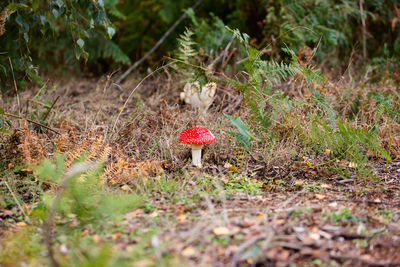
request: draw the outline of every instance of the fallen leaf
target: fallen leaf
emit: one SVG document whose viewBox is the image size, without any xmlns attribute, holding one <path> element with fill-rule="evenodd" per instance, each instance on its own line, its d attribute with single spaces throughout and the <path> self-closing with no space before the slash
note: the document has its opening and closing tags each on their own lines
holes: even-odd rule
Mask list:
<svg viewBox="0 0 400 267">
<path fill-rule="evenodd" d="M 320 239 L 320 234 L 315 232 L 313 232 L 309 234 L 308 237 L 316 241 Z"/>
<path fill-rule="evenodd" d="M 144 213 L 144 210 L 142 209 L 137 209 L 133 211 L 126 214 L 125 217 L 126 220 L 132 220 L 139 217 L 142 217 Z"/>
<path fill-rule="evenodd" d="M 319 200 L 322 200 L 326 198 L 326 196 L 321 194 L 316 194 L 313 196 Z"/>
<path fill-rule="evenodd" d="M 152 217 L 153 218 L 158 216 L 159 215 L 157 211 L 152 212 L 150 215 L 149 213 L 149 217 Z"/>
<path fill-rule="evenodd" d="M 369 261 L 372 260 L 372 256 L 368 254 L 364 254 L 359 257 L 363 260 Z"/>
<path fill-rule="evenodd" d="M 224 226 L 220 227 L 217 227 L 213 229 L 214 234 L 218 236 L 224 235 L 228 235 L 230 234 L 230 230 L 226 227 L 222 227 Z"/>
<path fill-rule="evenodd" d="M 221 180 L 224 184 L 227 184 L 229 182 L 230 178 L 228 176 L 224 176 Z"/>
<path fill-rule="evenodd" d="M 197 252 L 195 248 L 190 246 L 188 247 L 187 247 L 183 250 L 181 254 L 183 255 L 181 256 L 188 257 L 192 257 L 196 256 Z"/>
<path fill-rule="evenodd" d="M 260 213 L 259 215 L 258 213 L 257 219 L 264 219 L 266 217 L 265 214 Z"/>
<path fill-rule="evenodd" d="M 90 233 L 88 229 L 85 229 L 81 234 L 81 236 L 85 236 L 89 234 Z"/>
<path fill-rule="evenodd" d="M 285 224 L 286 222 L 287 221 L 283 219 L 279 219 L 277 220 L 276 220 L 273 222 L 275 226 L 280 226 Z"/>
<path fill-rule="evenodd" d="M 27 225 L 25 222 L 18 222 L 15 224 L 21 227 L 23 227 Z"/>
<path fill-rule="evenodd" d="M 2 209 L 0 213 L 0 216 L 3 217 L 12 216 L 14 214 L 13 211 L 5 209 Z"/>
<path fill-rule="evenodd" d="M 178 223 L 183 223 L 187 222 L 187 215 L 182 213 L 183 214 L 179 214 L 177 217 Z"/>
<path fill-rule="evenodd" d="M 122 233 L 120 232 L 116 232 L 116 233 L 112 235 L 112 239 L 115 240 L 119 240 L 122 235 Z"/>
<path fill-rule="evenodd" d="M 101 237 L 99 235 L 95 234 L 91 236 L 93 237 L 92 238 L 95 243 L 99 243 L 101 241 Z"/>
<path fill-rule="evenodd" d="M 336 202 L 331 202 L 333 203 L 330 203 L 327 205 L 334 208 L 338 206 L 338 203 Z"/>
<path fill-rule="evenodd" d="M 126 185 L 121 186 L 121 190 L 125 191 L 126 192 L 131 192 L 132 190 L 129 186 L 125 184 Z"/>
<path fill-rule="evenodd" d="M 290 255 L 290 251 L 289 251 L 277 246 L 274 247 L 267 251 L 266 256 L 269 259 L 274 260 L 279 262 L 286 261 Z"/>
</svg>

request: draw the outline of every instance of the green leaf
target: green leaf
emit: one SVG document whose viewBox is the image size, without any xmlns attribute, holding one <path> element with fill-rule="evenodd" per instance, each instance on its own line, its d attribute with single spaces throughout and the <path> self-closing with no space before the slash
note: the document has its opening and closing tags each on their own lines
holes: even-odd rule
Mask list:
<svg viewBox="0 0 400 267">
<path fill-rule="evenodd" d="M 5 113 L 3 108 L 0 108 L 0 115 L 4 115 Z"/>
<path fill-rule="evenodd" d="M 113 37 L 116 31 L 115 30 L 113 27 L 107 27 L 107 32 L 110 39 Z"/>
<path fill-rule="evenodd" d="M 39 7 L 39 0 L 32 0 L 32 7 L 35 12 Z"/>
<path fill-rule="evenodd" d="M 83 41 L 80 37 L 77 41 L 78 46 L 81 48 L 83 48 L 84 44 L 85 44 L 84 39 Z"/>
<path fill-rule="evenodd" d="M 249 151 L 250 147 L 250 141 L 248 137 L 249 136 L 244 135 L 240 133 L 228 131 L 228 133 L 235 137 L 238 142 L 243 146 L 246 151 Z"/>
<path fill-rule="evenodd" d="M 237 127 L 240 133 L 250 139 L 253 139 L 259 142 L 260 141 L 261 141 L 260 139 L 252 135 L 249 130 L 250 130 L 248 126 L 246 126 L 240 118 L 241 117 L 235 117 L 224 113 L 225 116 L 230 119 L 233 125 Z"/>
<path fill-rule="evenodd" d="M 92 18 L 93 18 L 94 22 L 98 24 L 102 23 L 106 18 L 106 13 L 103 11 L 98 11 L 100 12 L 95 12 Z"/>
<path fill-rule="evenodd" d="M 30 9 L 30 7 L 24 4 L 18 3 L 11 3 L 5 8 L 9 11 L 17 10 L 18 9 L 22 8 L 26 8 Z"/>
</svg>

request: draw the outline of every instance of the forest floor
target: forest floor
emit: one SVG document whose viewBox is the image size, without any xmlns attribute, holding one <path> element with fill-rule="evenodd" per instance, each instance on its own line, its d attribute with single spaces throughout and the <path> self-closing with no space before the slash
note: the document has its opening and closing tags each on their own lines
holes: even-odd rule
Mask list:
<svg viewBox="0 0 400 267">
<path fill-rule="evenodd" d="M 374 174 L 374 179 L 360 178 L 351 162 L 338 160 L 334 171 L 326 156 L 318 157 L 305 154 L 284 137 L 273 149 L 255 147 L 253 154 L 246 153 L 226 131 L 234 129 L 223 113 L 248 117 L 240 94 L 225 86 L 218 84 L 217 97 L 206 115 L 201 116 L 179 101 L 180 88 L 166 74 L 150 80 L 136 88 L 139 79 L 124 83 L 122 91 L 115 87 L 109 89 L 106 79 L 79 78 L 48 85 L 46 90 L 29 90 L 18 92 L 18 104 L 16 96 L 3 96 L 3 105 L 7 111 L 48 125 L 59 133 L 41 129 L 29 122 L 11 119 L 13 127 L 3 134 L 0 148 L 4 169 L 1 173 L 0 234 L 1 241 L 0 266 L 12 266 L 17 263 L 37 266 L 50 264 L 44 246 L 34 252 L 21 248 L 19 241 L 27 231 L 37 231 L 38 243 L 44 244 L 39 225 L 23 218 L 37 205 L 41 192 L 56 190 L 48 184 L 39 184 L 31 167 L 45 157 L 53 157 L 55 151 L 66 154 L 66 168 L 85 150 L 93 160 L 107 153 L 105 182 L 110 189 L 140 195 L 144 203 L 125 214 L 123 221 L 101 231 L 89 225 L 75 234 L 85 241 L 76 248 L 63 237 L 65 233 L 55 233 L 53 243 L 55 258 L 65 266 L 82 266 L 83 258 L 102 260 L 100 266 L 120 265 L 139 266 L 376 266 L 400 266 L 400 160 L 390 162 L 371 156 L 370 164 Z M 196 124 L 208 127 L 218 140 L 204 149 L 203 168 L 198 170 L 190 165 L 190 149 L 177 141 L 180 131 Z M 106 244 L 113 255 L 95 257 L 91 251 Z M 54 102 L 59 97 L 48 116 L 41 103 L 48 99 Z M 32 162 L 26 168 L 25 161 Z"/>
</svg>

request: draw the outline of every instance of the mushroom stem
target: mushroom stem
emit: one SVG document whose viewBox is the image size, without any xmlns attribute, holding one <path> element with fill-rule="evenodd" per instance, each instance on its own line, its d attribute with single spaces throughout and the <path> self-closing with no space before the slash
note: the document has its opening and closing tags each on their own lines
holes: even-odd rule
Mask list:
<svg viewBox="0 0 400 267">
<path fill-rule="evenodd" d="M 200 168 L 202 167 L 201 158 L 201 150 L 203 146 L 204 145 L 197 145 L 193 144 L 191 145 L 192 151 L 192 164 L 197 167 Z"/>
</svg>

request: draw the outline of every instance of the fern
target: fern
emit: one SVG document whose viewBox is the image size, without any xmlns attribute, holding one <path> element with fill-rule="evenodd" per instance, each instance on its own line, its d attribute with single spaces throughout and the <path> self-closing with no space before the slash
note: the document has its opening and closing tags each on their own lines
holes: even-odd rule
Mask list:
<svg viewBox="0 0 400 267">
<path fill-rule="evenodd" d="M 128 64 L 131 62 L 129 58 L 120 48 L 117 44 L 110 40 L 104 38 L 104 42 L 102 48 L 102 52 L 101 56 L 104 58 L 109 58 L 113 59 L 113 61 L 117 63 Z"/>
<path fill-rule="evenodd" d="M 359 175 L 363 175 L 365 177 L 373 175 L 370 169 L 367 165 L 368 159 L 367 152 L 371 152 L 390 162 L 391 160 L 390 153 L 382 147 L 379 138 L 379 133 L 372 127 L 368 129 L 366 128 L 357 128 L 348 122 L 337 119 L 337 115 L 336 113 L 327 100 L 316 91 L 315 95 L 313 96 L 312 101 L 319 109 L 311 121 L 311 137 L 312 147 L 317 151 L 321 153 L 327 149 L 330 151 L 330 155 L 338 159 L 345 159 L 352 163 L 354 167 L 356 167 Z M 328 116 L 329 123 L 326 121 L 324 112 Z"/>
<path fill-rule="evenodd" d="M 185 32 L 178 39 L 179 46 L 176 54 L 177 60 L 175 60 L 176 65 L 184 76 L 185 78 L 180 82 L 186 82 L 191 83 L 197 81 L 200 83 L 199 90 L 207 83 L 209 82 L 209 76 L 207 71 L 202 66 L 201 58 L 197 50 L 197 43 L 192 39 L 195 34 L 192 30 L 186 28 Z"/>
<path fill-rule="evenodd" d="M 273 60 L 267 61 L 262 59 L 262 52 L 248 44 L 249 36 L 239 31 L 228 28 L 235 36 L 244 47 L 247 53 L 247 58 L 243 63 L 248 78 L 244 81 L 237 79 L 229 81 L 232 85 L 242 91 L 248 103 L 253 116 L 258 125 L 262 126 L 261 131 L 274 125 L 273 120 L 277 120 L 278 116 L 285 117 L 287 110 L 281 107 L 291 106 L 295 101 L 290 100 L 278 91 L 273 93 L 273 86 L 278 83 L 290 77 L 298 74 L 303 75 L 308 82 L 324 83 L 326 79 L 320 71 L 316 70 L 312 67 L 302 66 L 297 59 L 296 54 L 288 47 L 282 49 L 293 57 L 291 63 L 279 62 Z M 272 112 L 274 118 L 270 117 Z"/>
</svg>

